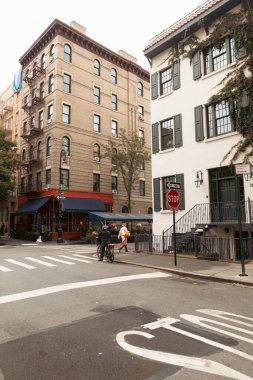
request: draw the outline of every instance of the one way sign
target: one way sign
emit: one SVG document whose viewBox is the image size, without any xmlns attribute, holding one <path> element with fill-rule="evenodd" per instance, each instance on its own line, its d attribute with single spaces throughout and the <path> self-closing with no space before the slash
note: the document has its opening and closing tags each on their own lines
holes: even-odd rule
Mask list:
<svg viewBox="0 0 253 380">
<path fill-rule="evenodd" d="M 181 184 L 176 182 L 166 182 L 166 189 L 179 189 L 181 188 Z"/>
</svg>

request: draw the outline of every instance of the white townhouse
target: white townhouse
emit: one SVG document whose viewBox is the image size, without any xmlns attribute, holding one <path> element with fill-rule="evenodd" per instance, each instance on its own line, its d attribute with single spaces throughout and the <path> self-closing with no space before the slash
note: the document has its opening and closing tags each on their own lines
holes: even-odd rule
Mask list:
<svg viewBox="0 0 253 380">
<path fill-rule="evenodd" d="M 201 41 L 206 40 L 214 29 L 213 25 L 220 17 L 231 13 L 236 14 L 242 9 L 242 0 L 209 0 L 153 38 L 144 50 L 144 54 L 150 62 L 151 72 L 151 109 L 152 131 L 152 169 L 153 191 L 153 235 L 173 236 L 173 212 L 168 209 L 166 182 L 180 182 L 180 204 L 175 216 L 177 233 L 185 236 L 197 232 L 206 237 L 230 238 L 234 244 L 221 249 L 226 258 L 239 259 L 238 248 L 239 237 L 248 241 L 251 233 L 253 189 L 253 179 L 251 173 L 251 165 L 240 168 L 244 171 L 250 169 L 248 175 L 239 174 L 229 157 L 224 160 L 225 155 L 242 137 L 232 119 L 233 108 L 229 99 L 210 103 L 210 99 L 224 86 L 221 82 L 247 55 L 245 49 L 236 50 L 233 31 L 225 30 L 217 43 L 209 46 L 201 45 Z M 199 42 L 191 59 L 185 56 L 190 49 L 188 45 L 180 54 L 180 47 L 186 38 L 195 36 Z M 252 254 L 247 245 L 242 247 L 247 258 Z M 243 165 L 243 155 L 235 162 Z M 209 245 L 208 252 L 218 251 Z M 165 246 L 163 250 L 170 248 Z M 175 53 L 178 48 L 179 54 Z"/>
</svg>

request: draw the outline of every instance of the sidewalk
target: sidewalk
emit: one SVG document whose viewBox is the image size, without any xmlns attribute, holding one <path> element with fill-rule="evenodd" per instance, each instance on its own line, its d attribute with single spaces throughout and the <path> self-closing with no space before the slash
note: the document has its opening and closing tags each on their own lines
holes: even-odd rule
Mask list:
<svg viewBox="0 0 253 380">
<path fill-rule="evenodd" d="M 187 277 L 198 278 L 200 279 L 239 284 L 253 287 L 253 261 L 249 262 L 245 262 L 245 274 L 248 276 L 241 276 L 242 272 L 242 267 L 241 262 L 227 262 L 203 260 L 190 256 L 184 256 L 177 254 L 176 260 L 178 265 L 175 265 L 175 259 L 173 254 L 163 254 L 143 252 L 135 252 L 133 242 L 128 245 L 129 252 L 125 253 L 118 253 L 118 245 L 115 245 L 115 262 L 123 263 L 161 270 Z M 20 246 L 23 244 L 37 244 L 31 242 L 5 238 L 1 240 L 6 246 Z M 84 244 L 82 241 L 64 241 L 64 243 L 59 245 L 59 247 L 63 245 L 82 245 L 94 252 L 95 245 Z M 56 241 L 49 242 L 37 243 L 44 245 L 57 245 Z"/>
</svg>

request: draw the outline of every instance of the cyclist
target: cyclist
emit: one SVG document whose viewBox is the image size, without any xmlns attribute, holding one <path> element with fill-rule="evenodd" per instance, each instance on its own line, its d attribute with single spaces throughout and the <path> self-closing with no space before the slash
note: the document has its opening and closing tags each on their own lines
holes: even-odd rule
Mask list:
<svg viewBox="0 0 253 380">
<path fill-rule="evenodd" d="M 108 230 L 108 226 L 103 224 L 102 229 L 99 233 L 97 239 L 98 237 L 98 244 L 99 244 L 101 248 L 100 250 L 100 254 L 99 261 L 103 261 L 103 259 L 105 251 L 106 244 L 110 242 L 110 232 Z"/>
</svg>

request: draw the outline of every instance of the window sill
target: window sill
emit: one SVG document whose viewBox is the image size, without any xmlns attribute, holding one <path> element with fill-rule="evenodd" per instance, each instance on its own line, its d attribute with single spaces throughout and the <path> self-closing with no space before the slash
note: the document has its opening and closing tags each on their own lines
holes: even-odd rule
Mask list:
<svg viewBox="0 0 253 380">
<path fill-rule="evenodd" d="M 161 151 L 158 153 L 163 154 L 170 152 L 175 151 L 175 147 L 167 149 L 163 150 L 159 150 Z"/>
<path fill-rule="evenodd" d="M 162 99 L 172 94 L 173 94 L 174 91 L 173 90 L 165 94 L 161 95 L 158 96 L 158 99 Z"/>
<path fill-rule="evenodd" d="M 235 136 L 239 134 L 237 131 L 233 131 L 235 132 L 231 132 L 217 136 L 211 138 L 207 138 L 205 141 L 205 143 L 207 143 L 219 140 L 220 139 L 222 139 Z"/>
<path fill-rule="evenodd" d="M 232 68 L 232 67 L 236 66 L 236 62 L 234 62 L 230 64 L 215 71 L 213 71 L 207 74 L 203 74 L 202 79 L 203 80 L 207 79 L 218 73 L 219 73 Z"/>
</svg>

